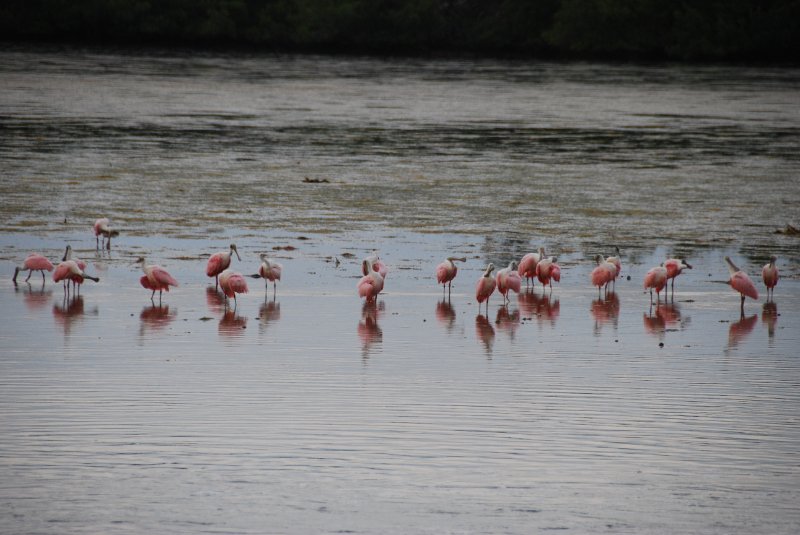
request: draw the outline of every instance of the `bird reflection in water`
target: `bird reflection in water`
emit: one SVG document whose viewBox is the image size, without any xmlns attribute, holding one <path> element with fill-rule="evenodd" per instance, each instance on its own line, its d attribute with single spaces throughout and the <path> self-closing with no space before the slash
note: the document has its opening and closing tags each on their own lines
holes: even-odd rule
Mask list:
<svg viewBox="0 0 800 535">
<path fill-rule="evenodd" d="M 219 323 L 218 330 L 219 334 L 229 337 L 241 336 L 245 331 L 248 318 L 244 316 L 240 316 L 234 308 L 225 310 Z"/>
<path fill-rule="evenodd" d="M 620 303 L 619 296 L 614 292 L 608 291 L 605 296 L 592 301 L 590 312 L 595 321 L 594 335 L 598 336 L 602 328 L 605 324 L 611 323 L 615 331 L 618 325 L 618 319 L 620 311 Z"/>
<path fill-rule="evenodd" d="M 157 304 L 150 306 L 145 306 L 140 313 L 140 329 L 139 333 L 141 337 L 145 337 L 148 333 L 152 334 L 163 330 L 171 324 L 177 315 L 177 309 L 170 310 L 169 305 L 158 306 Z"/>
<path fill-rule="evenodd" d="M 70 335 L 74 326 L 81 322 L 86 313 L 83 296 L 73 294 L 69 296 L 65 296 L 60 303 L 58 302 L 53 305 L 53 314 L 56 324 L 60 325 L 66 337 Z M 89 312 L 93 315 L 97 315 L 99 310 L 95 307 Z"/>
<path fill-rule="evenodd" d="M 740 320 L 731 324 L 729 328 L 728 341 L 726 352 L 737 347 L 753 330 L 758 320 L 758 315 L 754 314 L 748 318 L 742 313 Z"/>
<path fill-rule="evenodd" d="M 663 303 L 661 304 L 651 304 L 649 311 L 643 314 L 644 327 L 646 332 L 656 336 L 660 339 L 664 338 L 666 331 L 682 329 L 689 323 L 690 317 L 682 318 L 679 305 L 672 303 Z"/>
<path fill-rule="evenodd" d="M 503 306 L 498 309 L 495 322 L 498 330 L 508 333 L 509 337 L 513 340 L 516 331 L 520 325 L 520 313 L 518 309 L 512 310 L 514 311 L 510 313 L 507 306 Z"/>
<path fill-rule="evenodd" d="M 216 290 L 215 288 L 207 287 L 206 290 L 206 298 L 208 309 L 213 313 L 223 313 L 226 309 L 226 302 L 224 294 Z"/>
<path fill-rule="evenodd" d="M 436 303 L 435 316 L 438 322 L 445 327 L 448 333 L 452 332 L 453 328 L 455 327 L 456 313 L 454 308 L 449 299 L 444 298 Z"/>
<path fill-rule="evenodd" d="M 22 293 L 25 305 L 28 310 L 32 312 L 38 310 L 46 308 L 51 303 L 52 289 L 45 287 L 45 282 L 43 279 L 41 285 L 37 284 L 33 285 L 30 283 L 21 283 L 14 286 L 15 293 Z"/>
<path fill-rule="evenodd" d="M 378 322 L 380 316 L 385 310 L 385 304 L 382 300 L 379 304 L 374 301 L 365 301 L 362 307 L 361 319 L 358 324 L 357 328 L 357 332 L 362 344 L 362 358 L 366 361 L 373 346 L 381 343 L 383 334 Z"/>
<path fill-rule="evenodd" d="M 554 298 L 551 294 L 538 294 L 532 291 L 525 291 L 518 294 L 518 305 L 523 318 L 531 319 L 536 316 L 537 323 L 541 326 L 545 323 L 549 323 L 554 328 L 560 313 L 560 302 L 558 298 Z"/>
<path fill-rule="evenodd" d="M 487 356 L 491 357 L 495 336 L 495 330 L 486 316 L 480 314 L 476 316 L 475 323 L 476 334 L 477 338 L 484 346 Z"/>
<path fill-rule="evenodd" d="M 281 311 L 280 310 L 280 303 L 274 299 L 270 301 L 265 300 L 259 307 L 259 315 L 257 319 L 259 319 L 259 330 L 260 332 L 264 330 L 272 323 L 276 323 L 280 318 Z"/>
<path fill-rule="evenodd" d="M 778 315 L 777 304 L 773 301 L 764 303 L 762 310 L 762 323 L 767 326 L 769 343 L 771 348 L 774 343 L 775 329 L 779 314 Z"/>
</svg>

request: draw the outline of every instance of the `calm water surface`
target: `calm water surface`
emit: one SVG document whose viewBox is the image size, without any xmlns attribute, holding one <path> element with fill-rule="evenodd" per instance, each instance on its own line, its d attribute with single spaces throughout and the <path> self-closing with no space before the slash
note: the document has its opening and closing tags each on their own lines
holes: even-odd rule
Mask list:
<svg viewBox="0 0 800 535">
<path fill-rule="evenodd" d="M 800 298 L 798 238 L 773 232 L 799 220 L 800 70 L 709 66 L 638 66 L 451 60 L 406 60 L 4 48 L 0 53 L 0 280 L 0 531 L 11 533 L 529 533 L 556 530 L 575 533 L 796 533 L 800 528 Z M 504 264 L 541 245 L 560 256 L 562 284 L 545 297 L 540 286 L 480 315 L 471 291 L 485 263 Z M 285 264 L 276 298 L 255 279 L 235 310 L 228 310 L 203 273 L 205 258 L 234 240 L 240 247 L 242 273 L 255 273 L 261 251 Z M 33 274 L 30 284 L 12 285 L 13 266 L 35 249 L 55 260 L 69 242 L 101 280 L 66 300 L 60 287 Z M 783 275 L 773 303 L 748 301 L 741 316 L 737 298 L 726 285 L 722 255 L 734 256 L 761 287 L 760 266 L 776 252 Z M 652 308 L 640 285 L 645 271 L 671 254 L 687 254 L 695 269 L 679 277 L 673 301 Z M 355 295 L 359 259 L 376 248 L 390 267 L 386 291 L 375 307 L 364 306 Z M 622 247 L 624 270 L 615 293 L 602 299 L 587 281 L 593 253 L 610 254 L 612 243 Z M 138 283 L 137 256 L 165 265 L 182 283 L 155 307 Z M 448 300 L 434 284 L 433 267 L 448 253 L 467 257 Z M 89 227 L 98 216 L 108 216 L 123 231 L 110 252 L 97 252 Z"/>
</svg>

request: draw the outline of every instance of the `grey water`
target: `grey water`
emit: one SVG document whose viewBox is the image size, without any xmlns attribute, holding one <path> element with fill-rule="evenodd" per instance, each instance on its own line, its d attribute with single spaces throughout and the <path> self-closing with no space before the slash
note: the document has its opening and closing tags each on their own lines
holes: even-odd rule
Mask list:
<svg viewBox="0 0 800 535">
<path fill-rule="evenodd" d="M 514 60 L 350 57 L 5 45 L 0 51 L 0 273 L 0 531 L 10 533 L 532 533 L 796 533 L 800 526 L 800 362 L 797 355 L 800 329 L 800 237 L 777 232 L 800 222 L 800 68 L 711 65 L 564 63 Z M 480 313 L 472 289 L 488 261 L 502 266 L 541 245 L 559 258 L 564 276 L 551 292 L 537 284 L 503 306 L 497 294 Z M 229 308 L 204 272 L 206 257 L 234 241 L 239 245 L 241 273 L 255 273 L 263 251 L 285 265 L 275 297 L 260 280 L 248 279 L 250 291 Z M 37 273 L 13 285 L 10 277 L 29 251 L 59 259 L 67 242 L 100 278 L 73 297 Z M 640 285 L 646 270 L 673 255 L 688 256 L 694 268 L 678 278 L 672 299 L 653 306 Z M 360 302 L 355 292 L 360 259 L 376 249 L 390 269 L 385 292 L 373 307 Z M 138 256 L 169 268 L 181 285 L 154 302 L 139 284 Z M 611 255 L 616 244 L 623 254 L 623 275 L 608 296 L 589 283 L 593 254 Z M 763 295 L 743 306 L 727 284 L 726 254 L 748 271 Z M 434 266 L 447 255 L 466 256 L 449 297 L 435 284 Z M 775 253 L 782 275 L 773 302 L 766 302 L 759 269 Z M 103 215 L 122 231 L 109 250 L 97 250 L 91 224 Z"/>
</svg>

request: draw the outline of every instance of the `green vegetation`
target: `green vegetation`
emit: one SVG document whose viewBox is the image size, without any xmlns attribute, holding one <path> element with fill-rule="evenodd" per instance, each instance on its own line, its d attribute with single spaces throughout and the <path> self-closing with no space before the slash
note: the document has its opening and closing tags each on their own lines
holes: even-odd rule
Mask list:
<svg viewBox="0 0 800 535">
<path fill-rule="evenodd" d="M 792 61 L 800 58 L 800 0 L 4 0 L 0 5 L 0 34 L 6 40 L 84 41 L 119 43 L 243 44 L 273 49 L 359 51 L 382 53 L 424 53 L 443 52 L 593 58 L 715 60 Z"/>
</svg>

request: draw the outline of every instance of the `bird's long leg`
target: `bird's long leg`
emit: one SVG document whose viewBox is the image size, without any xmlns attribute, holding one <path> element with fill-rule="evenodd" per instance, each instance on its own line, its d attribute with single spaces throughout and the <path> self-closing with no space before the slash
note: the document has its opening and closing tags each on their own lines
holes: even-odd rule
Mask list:
<svg viewBox="0 0 800 535">
<path fill-rule="evenodd" d="M 159 290 L 159 307 L 161 306 L 163 291 L 164 290 Z"/>
<path fill-rule="evenodd" d="M 155 303 L 154 302 L 154 296 L 155 290 L 153 290 L 151 294 L 151 302 Z"/>
<path fill-rule="evenodd" d="M 44 283 L 46 279 L 45 276 L 45 272 L 44 270 L 40 270 L 42 277 L 42 279 L 43 283 Z"/>
<path fill-rule="evenodd" d="M 276 283 L 277 282 L 273 281 L 273 299 L 277 298 L 276 297 L 276 293 L 277 291 L 276 287 Z"/>
<path fill-rule="evenodd" d="M 219 275 L 215 276 L 215 291 L 218 291 L 218 276 Z"/>
<path fill-rule="evenodd" d="M 28 275 L 24 282 L 28 282 L 31 277 L 32 273 L 32 270 L 28 270 Z"/>
<path fill-rule="evenodd" d="M 741 303 L 740 307 L 742 316 L 744 315 L 744 311 L 745 295 L 743 294 L 741 294 Z"/>
</svg>

